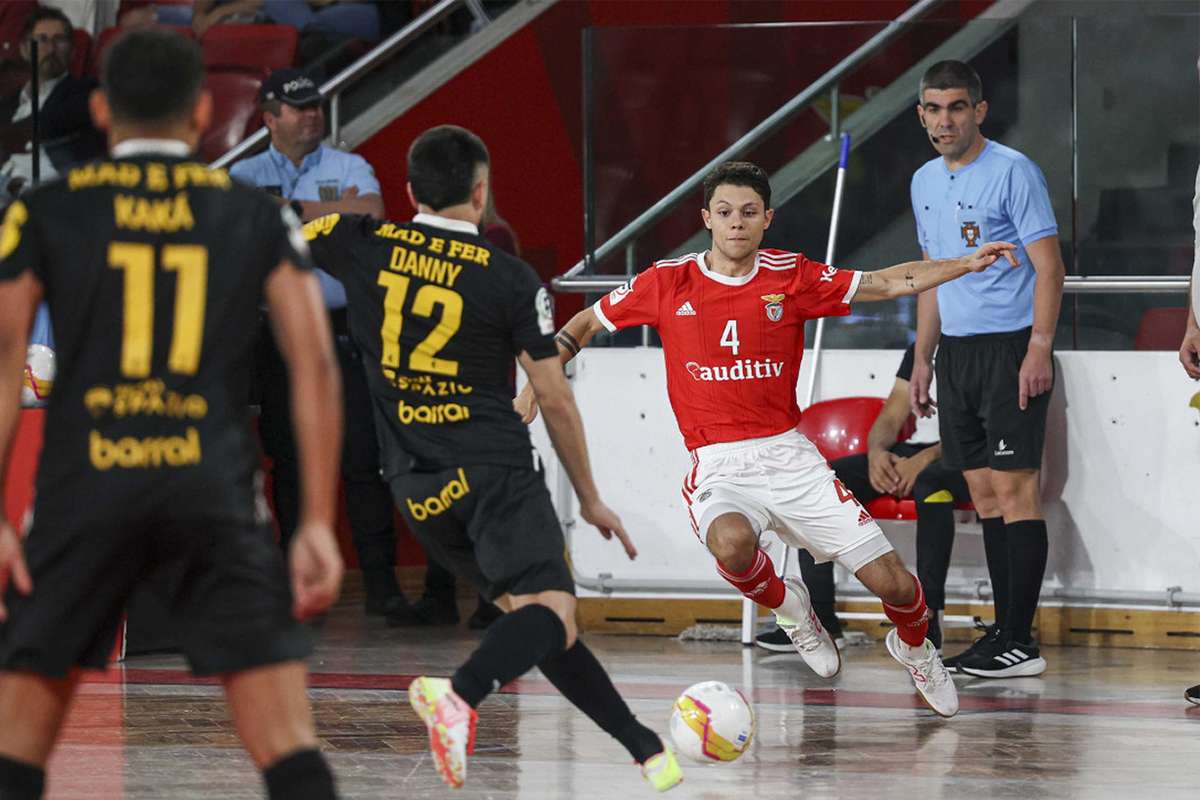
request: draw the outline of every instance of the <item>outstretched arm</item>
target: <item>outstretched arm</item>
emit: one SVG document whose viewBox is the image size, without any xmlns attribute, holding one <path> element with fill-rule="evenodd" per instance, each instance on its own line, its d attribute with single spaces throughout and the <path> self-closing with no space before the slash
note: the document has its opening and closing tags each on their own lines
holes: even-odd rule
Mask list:
<svg viewBox="0 0 1200 800">
<path fill-rule="evenodd" d="M 618 516 L 602 502 L 593 478 L 582 421 L 570 386 L 563 374 L 560 364 L 551 358 L 535 360 L 526 352 L 522 352 L 518 360 L 528 376 L 530 391 L 535 393 L 543 409 L 547 432 L 580 502 L 580 514 L 583 519 L 596 527 L 604 538 L 609 539 L 615 534 L 631 560 L 636 557 L 637 551 L 626 533 Z"/>
<path fill-rule="evenodd" d="M 1012 254 L 1016 246 L 1006 242 L 985 243 L 972 254 L 955 259 L 924 260 L 904 263 L 875 271 L 863 272 L 857 289 L 850 302 L 867 302 L 887 300 L 919 293 L 960 277 L 970 272 L 981 272 L 1004 256 L 1014 268 L 1019 263 Z"/>
</svg>

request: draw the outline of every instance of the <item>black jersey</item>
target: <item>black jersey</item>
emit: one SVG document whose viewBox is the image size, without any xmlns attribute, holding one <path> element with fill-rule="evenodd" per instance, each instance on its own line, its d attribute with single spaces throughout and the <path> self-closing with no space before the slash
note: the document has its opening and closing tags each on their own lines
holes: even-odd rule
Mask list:
<svg viewBox="0 0 1200 800">
<path fill-rule="evenodd" d="M 534 465 L 529 432 L 513 409 L 513 357 L 525 350 L 534 360 L 555 356 L 552 298 L 530 266 L 494 247 L 479 235 L 418 220 L 411 223 L 382 222 L 367 216 L 332 214 L 309 222 L 304 229 L 315 263 L 341 280 L 347 291 L 351 334 L 363 354 L 381 436 L 385 477 L 413 470 L 426 472 L 473 464 L 530 467 Z"/>
<path fill-rule="evenodd" d="M 145 485 L 147 502 L 152 496 L 183 512 L 199 509 L 233 518 L 254 514 L 252 478 L 257 465 L 257 446 L 251 430 L 248 403 L 250 359 L 266 279 L 282 260 L 308 270 L 311 266 L 296 216 L 261 193 L 233 184 L 226 173 L 186 159 L 157 155 L 137 156 L 85 164 L 9 206 L 0 237 L 0 280 L 12 279 L 31 269 L 44 288 L 56 338 L 57 376 L 48 406 L 37 484 L 39 503 L 48 498 L 103 503 L 106 486 Z"/>
</svg>

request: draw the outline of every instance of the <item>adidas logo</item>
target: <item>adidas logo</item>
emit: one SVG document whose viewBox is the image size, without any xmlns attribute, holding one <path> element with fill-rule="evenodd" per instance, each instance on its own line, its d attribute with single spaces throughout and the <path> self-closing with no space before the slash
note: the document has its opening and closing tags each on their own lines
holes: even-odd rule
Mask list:
<svg viewBox="0 0 1200 800">
<path fill-rule="evenodd" d="M 676 311 L 676 316 L 695 316 L 697 313 L 688 300 Z"/>
<path fill-rule="evenodd" d="M 1000 662 L 1006 666 L 1010 667 L 1025 661 L 1030 660 L 1032 656 L 1018 649 L 1014 648 L 1004 653 L 994 656 L 994 660 Z"/>
<path fill-rule="evenodd" d="M 865 509 L 860 511 L 858 523 L 860 527 L 872 523 L 873 519 L 869 513 Z"/>
</svg>

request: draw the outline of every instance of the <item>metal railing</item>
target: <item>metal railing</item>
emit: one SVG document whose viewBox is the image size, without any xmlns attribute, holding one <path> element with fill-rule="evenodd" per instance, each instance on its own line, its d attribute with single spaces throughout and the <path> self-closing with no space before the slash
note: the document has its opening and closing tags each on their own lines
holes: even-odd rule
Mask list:
<svg viewBox="0 0 1200 800">
<path fill-rule="evenodd" d="M 482 6 L 480 0 L 441 0 L 318 88 L 321 94 L 330 101 L 330 138 L 335 147 L 339 143 L 342 124 L 341 113 L 341 92 L 358 82 L 362 77 L 387 61 L 398 52 L 412 43 L 426 31 L 446 18 L 460 7 L 467 7 L 478 26 L 486 25 L 490 20 Z M 263 126 L 212 163 L 213 168 L 224 168 L 248 153 L 252 152 L 269 138 L 269 131 Z"/>
<path fill-rule="evenodd" d="M 776 131 L 825 93 L 836 90 L 837 85 L 853 70 L 875 55 L 883 47 L 905 31 L 907 24 L 919 19 L 941 4 L 944 0 L 920 0 L 898 17 L 886 24 L 882 30 L 681 183 L 673 190 L 629 223 L 593 252 L 587 254 L 563 275 L 554 280 L 555 288 L 564 291 L 579 273 L 624 247 L 631 246 L 634 238 L 646 228 L 667 214 L 675 205 L 697 189 L 707 174 L 718 165 L 737 156 L 754 143 Z M 836 95 L 833 108 L 837 108 Z"/>
<path fill-rule="evenodd" d="M 1064 285 L 1064 292 L 1074 294 L 1161 294 L 1186 293 L 1190 287 L 1188 277 L 1166 276 L 1105 276 L 1101 277 L 1067 276 Z M 620 287 L 628 281 L 628 276 L 587 276 L 564 280 L 565 276 L 553 279 L 551 284 L 555 290 L 566 293 L 604 293 Z"/>
</svg>

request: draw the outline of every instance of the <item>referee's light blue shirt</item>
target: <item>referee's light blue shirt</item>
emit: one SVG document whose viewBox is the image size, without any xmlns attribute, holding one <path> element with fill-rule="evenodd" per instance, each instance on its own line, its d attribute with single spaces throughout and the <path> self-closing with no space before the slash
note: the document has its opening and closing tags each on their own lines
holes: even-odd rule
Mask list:
<svg viewBox="0 0 1200 800">
<path fill-rule="evenodd" d="M 331 201 L 340 199 L 350 187 L 356 187 L 358 195 L 381 194 L 379 183 L 370 164 L 361 156 L 321 145 L 306 157 L 298 168 L 272 145 L 265 152 L 234 164 L 229 171 L 231 177 L 245 184 L 275 190 L 284 198 L 303 201 Z M 317 272 L 326 306 L 331 309 L 344 308 L 347 303 L 345 290 L 341 283 L 318 268 Z"/>
<path fill-rule="evenodd" d="M 1025 247 L 1058 231 L 1043 172 L 1030 159 L 1013 149 L 989 140 L 978 157 L 970 164 L 952 173 L 939 155 L 915 172 L 911 184 L 911 196 L 920 247 L 933 258 L 956 258 L 972 252 L 985 242 L 1006 241 L 1020 245 L 1015 253 L 1020 265 L 1013 269 L 1003 258 L 981 273 L 972 273 L 938 287 L 937 294 L 943 334 L 955 336 L 1010 332 L 1033 325 L 1033 298 L 1036 274 Z"/>
</svg>

